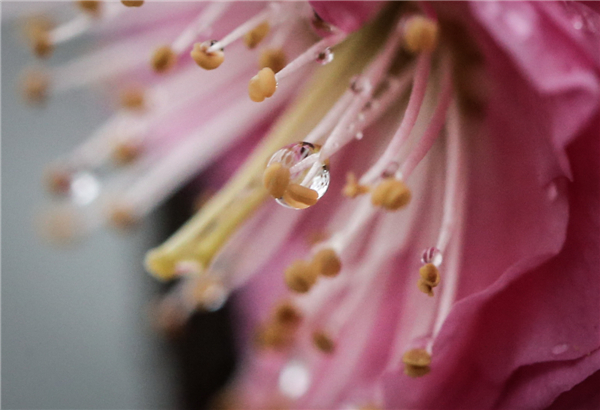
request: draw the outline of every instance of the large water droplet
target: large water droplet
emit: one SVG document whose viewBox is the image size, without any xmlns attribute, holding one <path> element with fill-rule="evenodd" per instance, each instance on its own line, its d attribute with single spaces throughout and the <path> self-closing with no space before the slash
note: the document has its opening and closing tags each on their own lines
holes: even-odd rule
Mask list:
<svg viewBox="0 0 600 410">
<path fill-rule="evenodd" d="M 334 55 L 334 54 L 329 47 L 322 51 L 317 55 L 316 60 L 319 64 L 325 65 L 333 61 Z"/>
<path fill-rule="evenodd" d="M 307 142 L 299 142 L 286 146 L 274 153 L 268 163 L 267 167 L 277 162 L 290 170 L 290 184 L 299 184 L 316 192 L 318 201 L 327 191 L 330 181 L 330 175 L 328 163 L 324 164 L 313 170 L 313 165 L 317 160 L 321 147 Z M 302 209 L 309 206 L 301 206 L 285 199 L 286 195 L 281 198 L 277 198 L 276 201 L 283 206 L 294 209 Z"/>
<path fill-rule="evenodd" d="M 423 264 L 426 264 L 431 263 L 437 266 L 440 266 L 442 262 L 443 258 L 442 252 L 437 248 L 435 247 L 431 247 L 425 249 L 422 254 L 421 260 Z"/>
<path fill-rule="evenodd" d="M 278 382 L 279 388 L 283 394 L 293 399 L 296 399 L 302 396 L 308 389 L 310 385 L 310 374 L 308 368 L 302 363 L 298 361 L 291 361 L 283 367 L 280 373 Z"/>
</svg>

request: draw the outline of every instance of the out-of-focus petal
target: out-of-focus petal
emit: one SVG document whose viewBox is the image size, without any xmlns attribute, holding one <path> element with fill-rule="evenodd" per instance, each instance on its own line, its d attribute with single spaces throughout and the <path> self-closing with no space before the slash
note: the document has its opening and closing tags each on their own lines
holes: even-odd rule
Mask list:
<svg viewBox="0 0 600 410">
<path fill-rule="evenodd" d="M 331 24 L 346 32 L 352 32 L 358 29 L 378 12 L 384 3 L 383 1 L 313 1 L 309 1 L 314 10 L 322 19 Z"/>
</svg>

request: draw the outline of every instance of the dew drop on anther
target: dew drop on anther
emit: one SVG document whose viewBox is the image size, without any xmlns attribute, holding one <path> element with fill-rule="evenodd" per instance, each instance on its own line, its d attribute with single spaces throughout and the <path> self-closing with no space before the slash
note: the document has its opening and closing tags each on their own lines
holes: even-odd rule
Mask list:
<svg viewBox="0 0 600 410">
<path fill-rule="evenodd" d="M 425 264 L 431 263 L 437 266 L 440 266 L 442 262 L 443 258 L 443 256 L 440 250 L 435 247 L 431 247 L 425 249 L 422 254 L 421 261 L 424 265 Z"/>
<path fill-rule="evenodd" d="M 275 152 L 267 164 L 267 168 L 275 163 L 279 163 L 284 167 L 290 169 L 290 177 L 288 187 L 284 195 L 280 198 L 276 198 L 276 201 L 283 206 L 294 209 L 305 209 L 312 205 L 324 195 L 328 188 L 330 181 L 329 163 L 327 162 L 317 167 L 312 167 L 317 161 L 321 146 L 306 142 L 300 142 L 288 145 Z M 312 201 L 303 202 L 302 198 L 305 192 Z"/>
<path fill-rule="evenodd" d="M 317 56 L 316 61 L 321 64 L 325 65 L 333 61 L 334 55 L 330 48 L 326 48 L 326 49 L 320 52 Z"/>
</svg>

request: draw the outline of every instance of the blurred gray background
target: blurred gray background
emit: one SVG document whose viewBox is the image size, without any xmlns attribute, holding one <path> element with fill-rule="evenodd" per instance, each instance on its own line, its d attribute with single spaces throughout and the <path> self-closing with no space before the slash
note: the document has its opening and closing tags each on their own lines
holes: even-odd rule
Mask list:
<svg viewBox="0 0 600 410">
<path fill-rule="evenodd" d="M 174 407 L 173 387 L 177 382 L 168 351 L 161 338 L 152 330 L 148 312 L 149 303 L 156 295 L 157 284 L 142 269 L 143 252 L 165 238 L 160 215 L 155 215 L 130 234 L 100 231 L 80 245 L 63 248 L 51 245 L 40 239 L 33 222 L 36 211 L 41 208 L 48 196 L 42 184 L 43 170 L 50 161 L 71 149 L 109 115 L 91 91 L 85 90 L 62 95 L 50 101 L 44 109 L 33 109 L 23 104 L 17 91 L 20 71 L 34 60 L 19 39 L 18 28 L 14 20 L 6 20 L 3 15 L 1 50 L 2 85 L 2 163 L 2 409 L 145 409 Z M 53 64 L 82 52 L 89 40 L 84 38 L 62 46 L 52 58 Z"/>
</svg>

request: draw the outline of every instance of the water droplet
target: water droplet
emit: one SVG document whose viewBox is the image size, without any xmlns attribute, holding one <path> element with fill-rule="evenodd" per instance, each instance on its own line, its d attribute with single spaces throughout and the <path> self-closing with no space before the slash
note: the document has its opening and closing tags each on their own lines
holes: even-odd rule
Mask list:
<svg viewBox="0 0 600 410">
<path fill-rule="evenodd" d="M 307 142 L 299 142 L 286 146 L 274 153 L 266 167 L 276 162 L 280 163 L 285 167 L 290 169 L 290 184 L 300 184 L 316 192 L 318 201 L 326 192 L 330 182 L 330 174 L 328 162 L 313 170 L 313 165 L 317 159 L 317 154 L 320 152 L 321 146 L 312 144 Z M 294 209 L 303 209 L 308 207 L 286 201 L 284 197 L 276 199 L 278 203 L 286 207 Z"/>
<path fill-rule="evenodd" d="M 80 172 L 72 176 L 70 184 L 70 195 L 74 203 L 78 205 L 87 205 L 96 199 L 100 192 L 100 183 L 94 175 L 88 172 Z"/>
<path fill-rule="evenodd" d="M 366 118 L 364 112 L 363 114 L 362 112 L 358 114 L 357 119 L 360 123 L 361 122 L 365 121 Z"/>
<path fill-rule="evenodd" d="M 317 56 L 316 61 L 321 64 L 325 65 L 333 61 L 334 55 L 334 54 L 329 47 L 317 54 Z"/>
<path fill-rule="evenodd" d="M 310 374 L 308 368 L 302 363 L 298 361 L 291 361 L 283 367 L 280 373 L 278 382 L 279 388 L 283 394 L 293 399 L 296 399 L 302 396 L 308 389 L 310 385 Z"/>
<path fill-rule="evenodd" d="M 569 348 L 570 347 L 566 344 L 561 344 L 559 345 L 555 345 L 557 346 L 553 347 L 552 352 L 553 354 L 558 355 L 565 353 Z"/>
<path fill-rule="evenodd" d="M 356 133 L 355 137 L 357 140 L 361 140 L 363 137 L 363 133 L 364 132 L 360 131 Z"/>
<path fill-rule="evenodd" d="M 421 261 L 424 265 L 425 264 L 431 263 L 437 266 L 441 265 L 443 258 L 443 256 L 440 250 L 435 247 L 431 247 L 425 249 L 422 254 Z"/>
</svg>

